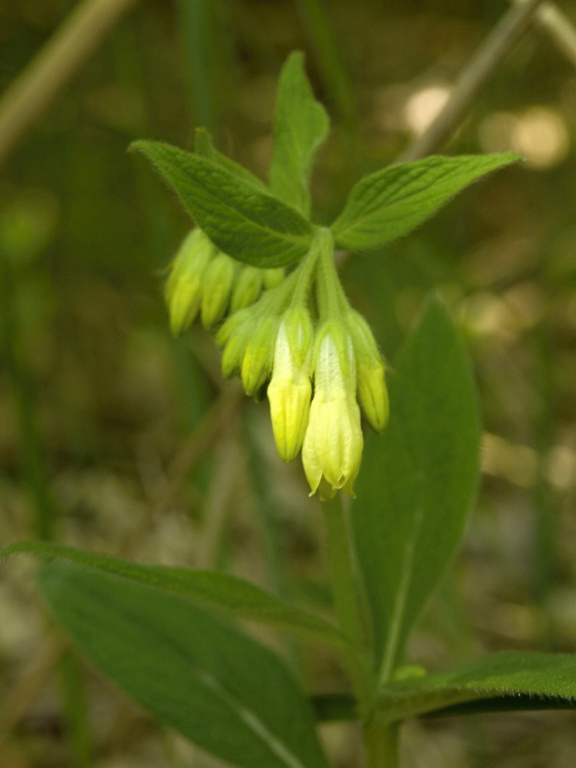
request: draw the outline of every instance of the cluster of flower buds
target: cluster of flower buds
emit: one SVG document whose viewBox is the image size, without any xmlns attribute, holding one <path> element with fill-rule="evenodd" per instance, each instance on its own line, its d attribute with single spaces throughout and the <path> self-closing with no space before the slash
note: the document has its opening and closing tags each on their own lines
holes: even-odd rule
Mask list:
<svg viewBox="0 0 576 768">
<path fill-rule="evenodd" d="M 199 315 L 204 328 L 213 328 L 229 313 L 234 313 L 257 301 L 263 291 L 273 287 L 283 280 L 284 269 L 263 269 L 241 264 L 220 251 L 198 227 L 188 234 L 172 262 L 165 290 L 166 301 L 169 309 L 171 330 L 174 335 L 178 335 L 189 327 Z"/>
<path fill-rule="evenodd" d="M 190 324 L 199 312 L 205 326 L 212 327 L 227 314 L 217 333 L 216 342 L 222 349 L 222 370 L 226 378 L 239 373 L 246 393 L 259 399 L 267 393 L 276 445 L 282 460 L 293 461 L 301 450 L 303 466 L 312 494 L 318 491 L 322 499 L 332 498 L 340 488 L 351 497 L 360 465 L 363 447 L 361 412 L 374 431 L 382 432 L 388 417 L 388 400 L 385 382 L 385 366 L 370 328 L 361 315 L 351 308 L 345 296 L 334 266 L 331 237 L 327 231 L 319 238 L 324 247 L 313 248 L 294 270 L 287 275 L 281 270 L 263 270 L 238 264 L 217 251 L 205 235 L 196 230 L 186 240 L 173 265 L 166 291 L 170 311 L 172 330 L 177 333 Z"/>
<path fill-rule="evenodd" d="M 383 431 L 388 415 L 388 401 L 385 383 L 385 367 L 371 332 L 362 317 L 351 309 L 343 323 L 333 319 L 320 320 L 314 334 L 310 318 L 301 310 L 289 310 L 283 318 L 276 338 L 272 376 L 268 390 L 273 428 L 278 450 L 284 460 L 291 461 L 302 448 L 302 462 L 312 494 L 318 490 L 322 499 L 332 498 L 339 489 L 353 497 L 353 485 L 359 470 L 363 447 L 360 406 L 367 420 L 376 431 Z M 311 343 L 304 348 L 304 339 Z"/>
</svg>

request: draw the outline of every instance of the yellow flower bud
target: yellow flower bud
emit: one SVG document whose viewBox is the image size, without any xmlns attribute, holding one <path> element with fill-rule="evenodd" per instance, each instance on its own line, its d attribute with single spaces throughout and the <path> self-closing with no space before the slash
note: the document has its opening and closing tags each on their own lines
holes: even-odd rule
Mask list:
<svg viewBox="0 0 576 768">
<path fill-rule="evenodd" d="M 165 296 L 169 312 L 171 333 L 176 336 L 189 327 L 195 319 L 201 304 L 203 275 L 215 251 L 215 247 L 203 232 L 199 229 L 194 229 L 187 236 L 178 251 L 170 267 L 170 274 L 166 283 Z"/>
<path fill-rule="evenodd" d="M 263 285 L 263 270 L 250 266 L 241 266 L 232 295 L 231 302 L 231 312 L 233 313 L 254 303 L 261 293 Z"/>
<path fill-rule="evenodd" d="M 248 395 L 256 395 L 266 382 L 270 375 L 274 341 L 278 324 L 278 318 L 274 316 L 264 316 L 252 330 L 248 338 L 241 367 L 241 376 L 244 389 Z"/>
<path fill-rule="evenodd" d="M 384 431 L 389 415 L 389 401 L 387 389 L 385 382 L 385 365 L 381 362 L 377 365 L 371 367 L 359 364 L 357 373 L 358 399 L 365 417 L 372 428 L 377 432 Z"/>
<path fill-rule="evenodd" d="M 270 405 L 271 419 L 278 452 L 284 461 L 292 461 L 301 449 L 308 422 L 312 388 L 310 379 L 313 336 L 312 324 L 308 313 L 303 307 L 287 311 L 280 324 L 276 338 L 272 376 L 267 392 Z"/>
<path fill-rule="evenodd" d="M 170 329 L 173 336 L 177 336 L 185 330 L 190 327 L 196 318 L 201 302 L 201 279 L 196 276 L 190 276 L 182 279 L 176 283 L 168 299 L 170 322 Z"/>
<path fill-rule="evenodd" d="M 211 261 L 205 272 L 202 283 L 201 319 L 205 328 L 211 328 L 222 319 L 227 310 L 231 291 L 237 268 L 233 259 L 221 252 Z"/>
<path fill-rule="evenodd" d="M 347 324 L 353 345 L 357 369 L 357 393 L 359 402 L 363 412 L 371 427 L 377 432 L 382 432 L 387 422 L 389 413 L 389 402 L 385 379 L 385 365 L 379 352 L 372 332 L 367 322 L 359 313 L 352 311 L 347 314 Z"/>
<path fill-rule="evenodd" d="M 356 373 L 354 356 L 350 338 L 340 325 L 328 321 L 319 333 L 316 349 L 314 380 L 314 395 L 310 409 L 309 421 L 302 448 L 302 462 L 313 495 L 319 489 L 322 500 L 333 497 L 339 488 L 349 495 L 353 496 L 353 485 L 359 470 L 363 447 L 363 439 L 360 421 L 360 411 L 355 398 Z"/>
<path fill-rule="evenodd" d="M 253 311 L 246 309 L 229 316 L 220 328 L 216 336 L 216 342 L 218 346 L 223 347 L 221 366 L 223 375 L 228 378 L 240 371 L 245 351 L 253 325 Z"/>
</svg>

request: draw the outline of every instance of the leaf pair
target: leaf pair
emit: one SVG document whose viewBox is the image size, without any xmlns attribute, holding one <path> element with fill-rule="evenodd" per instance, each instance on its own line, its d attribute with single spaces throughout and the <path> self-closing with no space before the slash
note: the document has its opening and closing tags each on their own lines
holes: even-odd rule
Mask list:
<svg viewBox="0 0 576 768">
<path fill-rule="evenodd" d="M 159 142 L 136 141 L 130 147 L 146 155 L 177 193 L 191 216 L 221 250 L 239 261 L 262 268 L 283 267 L 295 264 L 309 251 L 315 229 L 310 220 L 309 180 L 316 152 L 327 136 L 330 122 L 322 105 L 315 100 L 304 70 L 302 53 L 295 52 L 288 58 L 281 75 L 274 124 L 274 147 L 268 188 L 247 170 L 217 151 L 205 131 L 198 131 L 195 155 Z M 345 249 L 360 250 L 376 247 L 407 233 L 435 212 L 454 195 L 482 175 L 517 160 L 518 155 L 508 154 L 449 158 L 433 157 L 418 162 L 395 165 L 365 177 L 351 191 L 343 211 L 332 225 L 336 246 Z"/>
</svg>

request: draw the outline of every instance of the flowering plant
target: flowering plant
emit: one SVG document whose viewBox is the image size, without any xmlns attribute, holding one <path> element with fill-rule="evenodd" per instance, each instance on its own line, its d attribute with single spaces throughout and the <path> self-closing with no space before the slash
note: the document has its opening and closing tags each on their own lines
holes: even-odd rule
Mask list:
<svg viewBox="0 0 576 768">
<path fill-rule="evenodd" d="M 199 130 L 194 154 L 148 140 L 135 143 L 173 186 L 196 223 L 173 261 L 166 287 L 172 332 L 181 333 L 199 316 L 206 328 L 215 328 L 225 376 L 239 373 L 246 393 L 259 397 L 267 392 L 277 449 L 286 462 L 300 453 L 310 489 L 321 496 L 330 554 L 335 623 L 228 573 L 142 565 L 46 543 L 24 543 L 5 548 L 4 553 L 28 551 L 49 558 L 38 572 L 38 585 L 54 616 L 83 652 L 106 674 L 154 716 L 227 763 L 247 768 L 326 768 L 331 763 L 315 731 L 318 723 L 346 718 L 361 723 L 367 768 L 393 768 L 399 763 L 398 728 L 405 718 L 431 714 L 570 706 L 576 697 L 576 660 L 570 655 L 502 653 L 465 664 L 447 673 L 430 673 L 406 663 L 408 641 L 418 619 L 456 550 L 475 496 L 479 470 L 480 427 L 471 372 L 460 337 L 441 301 L 430 300 L 389 377 L 390 409 L 384 379 L 385 367 L 369 325 L 348 303 L 335 267 L 334 249 L 366 251 L 409 232 L 470 182 L 517 159 L 514 155 L 443 158 L 395 165 L 365 177 L 353 187 L 339 217 L 327 228 L 312 223 L 308 182 L 315 153 L 329 131 L 326 113 L 313 96 L 298 52 L 288 59 L 280 79 L 269 187 L 217 151 L 206 131 Z M 335 693 L 307 696 L 283 658 L 237 626 L 234 619 L 260 623 L 330 648 L 347 674 L 350 688 Z M 379 436 L 363 436 L 360 413 Z"/>
<path fill-rule="evenodd" d="M 144 141 L 134 142 L 133 149 L 143 152 L 169 181 L 199 226 L 188 235 L 173 263 L 166 288 L 172 331 L 178 333 L 188 327 L 200 312 L 203 325 L 210 328 L 227 316 L 216 338 L 223 350 L 222 369 L 226 376 L 239 372 L 246 392 L 257 397 L 267 386 L 274 432 L 280 456 L 290 462 L 302 448 L 302 460 L 311 491 L 328 500 L 340 489 L 353 497 L 353 485 L 359 471 L 363 442 L 358 402 L 368 423 L 377 431 L 383 431 L 389 413 L 384 364 L 369 326 L 349 305 L 335 269 L 333 247 L 364 251 L 409 232 L 463 187 L 484 174 L 518 159 L 512 153 L 480 157 L 430 158 L 423 161 L 394 166 L 362 179 L 352 190 L 343 211 L 329 228 L 314 225 L 309 217 L 311 205 L 308 184 L 315 153 L 328 134 L 329 120 L 323 107 L 314 98 L 303 68 L 302 54 L 293 53 L 281 74 L 275 124 L 275 141 L 268 188 L 247 171 L 216 151 L 207 132 L 198 131 L 194 156 L 167 145 Z"/>
</svg>

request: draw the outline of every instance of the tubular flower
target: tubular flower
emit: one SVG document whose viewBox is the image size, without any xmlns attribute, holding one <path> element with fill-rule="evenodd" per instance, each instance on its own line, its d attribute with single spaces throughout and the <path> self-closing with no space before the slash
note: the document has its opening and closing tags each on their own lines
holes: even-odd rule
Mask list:
<svg viewBox="0 0 576 768">
<path fill-rule="evenodd" d="M 358 401 L 367 420 L 372 428 L 377 432 L 382 432 L 386 425 L 389 413 L 389 402 L 385 379 L 385 365 L 379 352 L 372 332 L 368 324 L 358 312 L 350 310 L 347 316 L 347 325 L 352 341 L 356 360 Z"/>
<path fill-rule="evenodd" d="M 205 328 L 211 328 L 221 320 L 226 313 L 229 303 L 232 289 L 237 270 L 236 262 L 220 251 L 212 260 L 206 269 L 203 279 L 203 291 L 201 305 L 201 319 Z"/>
<path fill-rule="evenodd" d="M 302 460 L 306 476 L 313 495 L 318 489 L 322 499 L 332 498 L 339 488 L 352 497 L 354 482 L 358 474 L 363 446 L 359 407 L 356 401 L 356 367 L 351 339 L 340 323 L 326 322 L 319 332 L 316 344 L 314 382 L 314 396 L 311 404 L 308 427 L 303 441 Z"/>
<path fill-rule="evenodd" d="M 184 240 L 173 261 L 165 289 L 165 296 L 169 312 L 171 333 L 176 336 L 189 327 L 194 321 L 200 308 L 202 297 L 202 280 L 206 269 L 216 251 L 214 246 L 201 230 L 194 228 Z"/>
<path fill-rule="evenodd" d="M 312 389 L 311 380 L 311 362 L 313 342 L 313 329 L 309 313 L 302 306 L 287 311 L 281 320 L 275 341 L 272 377 L 267 392 L 270 405 L 271 420 L 276 444 L 279 454 L 284 461 L 292 461 L 301 449 L 308 424 Z"/>
<path fill-rule="evenodd" d="M 275 337 L 278 323 L 278 319 L 273 316 L 265 316 L 253 331 L 246 346 L 241 368 L 242 383 L 247 394 L 258 397 L 261 389 L 269 378 L 272 364 Z"/>
<path fill-rule="evenodd" d="M 165 296 L 169 311 L 171 332 L 176 336 L 189 327 L 200 313 L 202 324 L 210 330 L 229 313 L 230 315 L 256 302 L 264 292 L 284 281 L 284 269 L 263 269 L 241 264 L 219 250 L 199 228 L 195 228 L 188 234 L 172 262 L 165 290 Z"/>
<path fill-rule="evenodd" d="M 308 255 L 287 275 L 283 269 L 261 269 L 236 262 L 218 250 L 200 230 L 194 230 L 184 243 L 173 264 L 166 290 L 173 332 L 178 332 L 189 325 L 199 311 L 205 327 L 212 327 L 223 320 L 216 333 L 216 343 L 222 350 L 221 368 L 224 376 L 240 375 L 245 392 L 258 400 L 266 390 L 269 401 L 272 426 L 278 452 L 284 461 L 293 461 L 301 450 L 303 467 L 313 496 L 317 492 L 322 500 L 333 498 L 339 489 L 354 497 L 353 486 L 359 471 L 363 448 L 360 407 L 372 428 L 380 433 L 388 419 L 388 400 L 385 382 L 385 366 L 369 325 L 348 303 L 334 265 L 332 236 L 329 231 L 320 229 Z"/>
<path fill-rule="evenodd" d="M 263 283 L 263 270 L 249 266 L 245 266 L 241 269 L 233 291 L 230 308 L 232 313 L 242 309 L 252 304 L 258 297 L 262 291 Z"/>
</svg>

